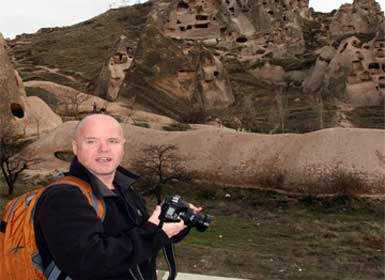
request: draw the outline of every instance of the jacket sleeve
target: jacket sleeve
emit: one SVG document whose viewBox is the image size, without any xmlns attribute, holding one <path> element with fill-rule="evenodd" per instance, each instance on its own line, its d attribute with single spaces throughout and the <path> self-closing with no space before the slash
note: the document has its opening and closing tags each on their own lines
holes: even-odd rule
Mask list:
<svg viewBox="0 0 385 280">
<path fill-rule="evenodd" d="M 103 224 L 97 216 L 94 210 L 80 190 L 76 187 L 65 185 L 52 188 L 43 195 L 39 202 L 39 206 L 36 210 L 36 219 L 49 252 L 59 268 L 73 279 L 105 279 L 129 275 L 129 269 L 156 256 L 159 250 L 170 241 L 166 234 L 156 226 L 146 221 L 141 227 L 134 227 L 119 235 L 111 237 L 104 234 Z"/>
</svg>

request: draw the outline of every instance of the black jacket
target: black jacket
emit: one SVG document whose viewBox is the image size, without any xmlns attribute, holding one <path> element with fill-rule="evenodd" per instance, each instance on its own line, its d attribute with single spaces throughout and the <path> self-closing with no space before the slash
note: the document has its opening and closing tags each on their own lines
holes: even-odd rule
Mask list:
<svg viewBox="0 0 385 280">
<path fill-rule="evenodd" d="M 56 185 L 47 189 L 40 198 L 37 204 L 35 214 L 35 223 L 36 241 L 42 260 L 44 269 L 53 260 L 62 272 L 59 279 L 64 279 L 68 274 L 73 280 L 102 279 L 118 280 L 137 279 L 156 279 L 156 257 L 159 250 L 171 241 L 159 227 L 147 221 L 149 216 L 145 207 L 144 201 L 132 187 L 137 177 L 121 167 L 117 170 L 114 180 L 115 191 L 111 191 L 99 180 L 74 158 L 68 175 L 77 177 L 90 184 L 95 194 L 102 197 L 106 206 L 106 215 L 103 221 L 98 218 L 95 211 L 78 188 L 70 185 Z"/>
</svg>

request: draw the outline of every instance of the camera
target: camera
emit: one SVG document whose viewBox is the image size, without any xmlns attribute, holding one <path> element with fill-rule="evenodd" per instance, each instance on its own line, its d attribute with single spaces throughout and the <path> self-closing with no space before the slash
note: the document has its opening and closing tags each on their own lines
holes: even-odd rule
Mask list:
<svg viewBox="0 0 385 280">
<path fill-rule="evenodd" d="M 205 215 L 194 211 L 189 207 L 189 203 L 185 201 L 178 195 L 174 195 L 174 196 L 166 198 L 163 202 L 161 206 L 161 213 L 159 219 L 163 222 L 179 222 L 181 218 L 186 225 L 192 227 L 196 227 L 197 230 L 201 232 L 205 231 L 211 223 L 211 218 L 209 215 Z"/>
</svg>

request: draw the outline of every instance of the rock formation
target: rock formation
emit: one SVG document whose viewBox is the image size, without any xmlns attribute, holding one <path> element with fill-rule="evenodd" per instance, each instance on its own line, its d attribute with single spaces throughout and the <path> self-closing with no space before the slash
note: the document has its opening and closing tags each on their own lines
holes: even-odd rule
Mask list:
<svg viewBox="0 0 385 280">
<path fill-rule="evenodd" d="M 207 53 L 201 53 L 200 69 L 198 71 L 198 75 L 200 83 L 201 93 L 201 98 L 203 105 L 204 109 L 213 109 L 225 107 L 231 105 L 234 101 L 234 99 L 231 88 L 228 75 L 221 61 L 216 57 Z"/>
<path fill-rule="evenodd" d="M 141 128 L 129 125 L 123 125 L 125 136 L 128 140 L 125 148 L 126 152 L 123 162 L 123 166 L 130 167 L 136 159 L 143 157 L 143 148 L 147 145 L 175 144 L 178 148 L 178 156 L 187 160 L 182 164 L 194 174 L 194 179 L 205 180 L 223 184 L 255 187 L 263 180 L 270 180 L 272 188 L 288 191 L 314 193 L 332 193 L 340 191 L 327 184 L 332 176 L 339 176 L 349 180 L 363 180 L 365 188 L 358 191 L 365 194 L 384 194 L 384 180 L 385 154 L 383 149 L 385 132 L 381 130 L 337 128 L 299 135 L 297 134 L 265 135 L 250 133 L 241 133 L 220 128 L 183 132 L 168 132 Z M 55 172 L 68 168 L 69 163 L 59 159 L 57 155 L 61 153 L 71 153 L 71 137 L 77 122 L 66 122 L 44 138 L 32 144 L 22 152 L 22 156 L 33 158 L 38 155 L 45 160 L 31 167 L 30 174 L 42 174 Z"/>
<path fill-rule="evenodd" d="M 99 97 L 83 93 L 72 88 L 51 82 L 43 81 L 30 81 L 24 83 L 25 87 L 31 91 L 31 94 L 36 94 L 46 101 L 53 111 L 67 120 L 76 120 L 88 114 L 97 113 L 106 113 L 112 115 L 121 122 L 129 124 L 145 123 L 152 128 L 158 129 L 176 122 L 176 121 L 167 117 L 154 114 L 153 113 L 136 110 L 122 106 L 114 102 L 109 102 Z"/>
<path fill-rule="evenodd" d="M 321 94 L 329 94 L 331 92 L 338 96 L 346 97 L 348 102 L 355 107 L 372 106 L 383 104 L 385 95 L 383 82 L 385 79 L 385 66 L 384 61 L 385 53 L 382 55 L 385 49 L 384 31 L 384 25 L 381 24 L 373 39 L 366 42 L 355 36 L 351 36 L 341 41 L 337 49 L 330 46 L 325 49 L 318 58 L 316 64 L 311 73 L 304 83 L 304 93 L 310 93 L 321 92 Z"/>
<path fill-rule="evenodd" d="M 201 123 L 210 118 L 219 118 L 225 125 L 258 132 L 305 132 L 327 127 L 340 126 L 339 115 L 344 114 L 354 127 L 384 127 L 384 121 L 377 117 L 366 123 L 363 107 L 375 111 L 374 115 L 379 116 L 383 98 L 384 76 L 381 71 L 385 56 L 384 41 L 384 16 L 377 2 L 373 0 L 356 0 L 331 13 L 318 13 L 309 8 L 309 0 L 157 0 L 134 6 L 111 10 L 86 22 L 65 29 L 56 28 L 18 37 L 10 42 L 16 65 L 24 80 L 46 80 L 73 87 L 80 91 L 96 95 L 110 101 L 119 102 L 124 106 L 167 116 L 182 122 L 195 122 L 199 113 Z M 351 105 L 353 110 L 344 112 L 337 108 L 347 108 Z M 79 46 L 78 53 L 72 50 L 73 43 Z M 87 33 L 87 41 L 80 39 Z M 236 118 L 241 124 L 233 122 Z M 340 107 L 341 103 L 349 105 Z"/>
<path fill-rule="evenodd" d="M 193 1 L 176 0 L 168 2 L 160 1 L 156 2 L 151 16 L 155 23 L 161 26 L 161 30 L 165 35 L 173 38 L 199 40 L 204 39 L 212 45 L 216 41 L 219 46 L 230 49 L 237 45 L 250 49 L 255 49 L 249 55 L 259 55 L 263 50 L 267 53 L 280 50 L 284 47 L 287 54 L 299 54 L 304 52 L 304 42 L 302 34 L 302 28 L 299 22 L 299 18 L 308 18 L 310 14 L 308 10 L 308 1 L 290 1 L 284 0 L 274 1 L 260 0 L 256 1 L 216 0 Z M 269 44 L 277 44 L 269 48 Z"/>
<path fill-rule="evenodd" d="M 246 72 L 254 76 L 257 84 L 260 81 L 270 84 L 274 87 L 279 86 L 303 85 L 303 92 L 317 99 L 327 99 L 336 97 L 342 102 L 347 102 L 355 107 L 369 106 L 380 106 L 385 98 L 382 89 L 385 79 L 380 71 L 375 72 L 373 68 L 381 69 L 381 58 L 385 57 L 383 23 L 384 17 L 378 4 L 373 0 L 357 0 L 350 4 L 344 5 L 328 19 L 326 15 L 321 19 L 309 9 L 309 1 L 245 1 L 225 0 L 219 1 L 207 0 L 199 1 L 175 0 L 173 1 L 156 1 L 150 14 L 149 26 L 158 26 L 164 40 L 174 38 L 166 44 L 183 46 L 185 55 L 190 56 L 189 60 L 194 61 L 196 46 L 200 44 L 200 53 L 213 53 L 217 65 L 221 63 L 222 72 L 231 77 L 227 69 L 237 64 Z M 194 73 L 191 63 L 184 69 L 174 63 L 179 76 L 184 77 L 184 86 L 180 86 L 179 82 L 171 82 L 173 74 L 160 82 L 158 78 L 167 72 L 159 65 L 163 59 L 155 61 L 157 71 L 147 85 L 140 85 L 138 89 L 149 88 L 149 84 L 154 85 L 168 96 L 188 96 L 190 101 L 206 110 L 229 107 L 235 100 L 229 93 L 235 94 L 230 82 L 226 83 L 226 88 L 221 92 L 217 81 L 216 88 L 207 85 L 206 74 Z M 318 55 L 315 65 L 311 71 L 293 66 L 293 62 L 298 64 L 298 57 L 307 56 L 311 59 L 314 54 Z M 136 91 L 136 85 L 127 81 L 132 85 L 122 89 L 122 95 Z M 149 60 L 151 54 L 144 54 L 143 59 L 136 62 L 136 66 Z M 322 49 L 314 50 L 313 55 L 308 52 L 319 43 L 324 44 Z M 217 91 L 217 106 L 210 106 L 212 97 Z M 185 89 L 183 95 L 176 91 L 181 88 Z M 200 68 L 205 70 L 204 63 L 200 63 Z M 196 87 L 195 79 L 200 82 L 200 86 Z M 208 93 L 204 90 L 208 88 L 212 88 Z M 171 84 L 177 85 L 172 90 Z M 168 112 L 160 110 L 163 114 Z M 176 52 L 173 57 L 178 57 Z"/>
<path fill-rule="evenodd" d="M 63 122 L 61 118 L 54 113 L 50 109 L 39 97 L 28 97 L 26 96 L 23 84 L 18 74 L 15 70 L 7 54 L 7 45 L 0 33 L 0 119 L 3 130 L 4 125 L 8 128 L 6 132 L 2 131 L 10 136 L 24 137 L 37 136 L 54 128 Z"/>
<path fill-rule="evenodd" d="M 378 25 L 383 22 L 383 13 L 379 4 L 374 0 L 356 0 L 351 4 L 346 4 L 342 5 L 335 15 L 330 25 L 329 33 L 331 38 L 336 38 L 347 34 L 364 33 L 376 33 Z"/>
<path fill-rule="evenodd" d="M 118 95 L 119 91 L 127 72 L 131 65 L 133 60 L 133 50 L 126 36 L 122 35 L 117 43 L 113 49 L 113 54 L 109 59 L 106 65 L 104 65 L 98 78 L 94 94 L 110 101 L 114 101 L 118 99 Z"/>
<path fill-rule="evenodd" d="M 194 106 L 206 109 L 222 108 L 228 106 L 233 103 L 234 99 L 230 85 L 228 75 L 221 61 L 205 48 L 193 42 L 185 42 L 175 41 L 162 35 L 157 29 L 152 26 L 148 26 L 146 31 L 142 36 L 138 47 L 135 56 L 134 64 L 128 72 L 123 86 L 120 92 L 121 97 L 128 97 L 145 106 L 151 108 L 158 113 L 174 116 L 176 111 L 182 114 Z"/>
<path fill-rule="evenodd" d="M 22 103 L 18 95 L 18 82 L 15 73 L 15 71 L 12 67 L 11 63 L 7 54 L 7 45 L 2 35 L 0 33 L 0 66 L 1 64 L 0 73 L 0 87 L 1 91 L 0 98 L 0 110 L 1 118 L 5 123 L 9 122 L 14 114 L 22 118 L 24 115 L 24 111 L 21 104 Z"/>
</svg>

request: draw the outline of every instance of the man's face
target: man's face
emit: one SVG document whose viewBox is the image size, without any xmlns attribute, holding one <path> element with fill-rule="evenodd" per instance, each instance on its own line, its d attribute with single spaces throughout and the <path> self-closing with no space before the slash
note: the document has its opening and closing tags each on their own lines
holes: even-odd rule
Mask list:
<svg viewBox="0 0 385 280">
<path fill-rule="evenodd" d="M 90 118 L 86 120 L 79 129 L 77 134 L 73 142 L 73 151 L 80 163 L 86 167 L 90 171 L 100 178 L 110 178 L 114 176 L 115 172 L 123 157 L 124 153 L 124 140 L 121 127 L 113 118 L 103 117 Z"/>
</svg>

